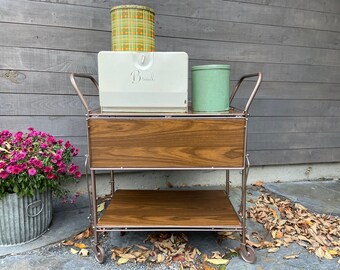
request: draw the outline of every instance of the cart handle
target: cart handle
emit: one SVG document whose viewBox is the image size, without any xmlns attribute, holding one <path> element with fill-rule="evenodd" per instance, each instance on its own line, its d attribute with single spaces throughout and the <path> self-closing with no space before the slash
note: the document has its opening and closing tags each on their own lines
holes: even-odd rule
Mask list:
<svg viewBox="0 0 340 270">
<path fill-rule="evenodd" d="M 242 76 L 239 80 L 237 84 L 236 84 L 230 97 L 230 105 L 233 100 L 238 90 L 244 79 L 252 77 L 258 77 L 256 84 L 248 100 L 244 110 L 245 113 L 248 114 L 249 107 L 250 107 L 262 81 L 263 76 L 261 72 L 253 74 L 251 74 Z"/>
<path fill-rule="evenodd" d="M 77 73 L 71 73 L 70 76 L 70 80 L 73 86 L 81 101 L 83 105 L 87 111 L 88 114 L 90 111 L 89 107 L 80 90 L 77 84 L 76 85 L 75 77 L 90 79 L 93 83 L 98 91 L 99 93 L 99 87 L 98 83 L 94 77 L 90 75 Z"/>
</svg>

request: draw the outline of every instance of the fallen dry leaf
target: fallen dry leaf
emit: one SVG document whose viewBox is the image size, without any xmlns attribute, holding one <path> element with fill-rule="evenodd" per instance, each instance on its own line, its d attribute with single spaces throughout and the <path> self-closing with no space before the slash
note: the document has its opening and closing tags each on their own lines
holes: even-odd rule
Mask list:
<svg viewBox="0 0 340 270">
<path fill-rule="evenodd" d="M 339 253 L 335 250 L 327 250 L 329 254 L 333 255 L 337 255 Z"/>
<path fill-rule="evenodd" d="M 105 202 L 103 202 L 98 205 L 97 206 L 97 212 L 100 212 L 104 210 L 105 208 Z"/>
<path fill-rule="evenodd" d="M 297 254 L 291 254 L 293 255 L 289 255 L 282 257 L 285 259 L 295 259 L 299 257 L 299 255 Z"/>
<path fill-rule="evenodd" d="M 270 248 L 268 249 L 268 253 L 274 253 L 278 251 L 280 249 L 277 247 L 275 248 Z"/>
<path fill-rule="evenodd" d="M 73 238 L 76 240 L 81 240 L 85 238 L 86 239 L 92 235 L 91 230 L 92 229 L 88 229 L 80 233 Z"/>
<path fill-rule="evenodd" d="M 134 245 L 140 249 L 144 250 L 148 250 L 149 249 L 144 246 L 140 245 Z"/>
<path fill-rule="evenodd" d="M 70 240 L 66 240 L 68 241 L 63 241 L 62 244 L 64 246 L 73 246 L 74 244 L 74 242 Z"/>
<path fill-rule="evenodd" d="M 83 248 L 83 249 L 80 250 L 79 254 L 84 257 L 90 256 L 89 255 L 89 251 L 88 250 Z"/>
<path fill-rule="evenodd" d="M 340 218 L 336 216 L 332 216 L 323 214 L 317 214 L 309 212 L 307 208 L 298 203 L 293 203 L 287 199 L 279 198 L 274 198 L 268 194 L 263 194 L 254 201 L 255 206 L 252 206 L 247 212 L 248 217 L 261 224 L 268 230 L 274 241 L 264 241 L 264 237 L 257 235 L 251 235 L 256 237 L 259 243 L 253 242 L 248 238 L 247 243 L 252 246 L 258 248 L 270 248 L 284 246 L 288 247 L 290 243 L 296 242 L 301 246 L 305 247 L 309 252 L 313 252 L 320 258 L 328 258 L 340 256 L 340 251 L 336 250 L 340 247 L 340 229 Z M 328 250 L 335 250 L 330 252 Z M 282 242 L 277 242 L 279 240 Z"/>
<path fill-rule="evenodd" d="M 157 254 L 157 258 L 156 261 L 157 263 L 161 263 L 165 261 L 165 256 L 162 254 Z"/>
<path fill-rule="evenodd" d="M 119 254 L 120 257 L 126 259 L 130 260 L 128 259 L 134 259 L 137 257 L 135 255 L 128 253 L 124 254 Z"/>
<path fill-rule="evenodd" d="M 264 183 L 263 181 L 258 181 L 254 183 L 253 186 L 262 187 Z"/>
<path fill-rule="evenodd" d="M 229 260 L 227 259 L 207 259 L 206 262 L 216 265 L 225 265 L 229 263 Z"/>
<path fill-rule="evenodd" d="M 88 248 L 88 246 L 86 244 L 82 243 L 75 243 L 74 246 L 78 248 L 83 249 Z"/>
<path fill-rule="evenodd" d="M 333 259 L 332 255 L 326 250 L 324 253 L 324 258 L 329 259 L 329 260 Z"/>
<path fill-rule="evenodd" d="M 117 262 L 118 265 L 121 265 L 126 263 L 130 260 L 129 259 L 123 258 L 119 258 Z"/>
<path fill-rule="evenodd" d="M 323 258 L 325 254 L 325 253 L 321 247 L 317 248 L 319 249 L 316 249 L 315 253 L 319 258 Z"/>
<path fill-rule="evenodd" d="M 79 252 L 79 251 L 73 248 L 71 248 L 70 251 L 72 254 L 78 254 Z"/>
</svg>

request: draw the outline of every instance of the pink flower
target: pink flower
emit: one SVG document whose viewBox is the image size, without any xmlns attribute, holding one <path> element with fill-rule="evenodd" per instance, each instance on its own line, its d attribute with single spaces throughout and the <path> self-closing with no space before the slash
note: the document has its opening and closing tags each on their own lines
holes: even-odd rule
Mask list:
<svg viewBox="0 0 340 270">
<path fill-rule="evenodd" d="M 9 173 L 5 171 L 1 171 L 0 174 L 0 178 L 2 179 L 6 179 L 9 175 Z"/>
<path fill-rule="evenodd" d="M 68 141 L 66 141 L 65 145 L 66 149 L 70 148 L 71 146 L 70 142 Z"/>
<path fill-rule="evenodd" d="M 28 153 L 22 151 L 20 152 L 16 155 L 17 159 L 17 160 L 21 160 L 25 158 L 27 154 Z"/>
<path fill-rule="evenodd" d="M 54 169 L 50 166 L 47 166 L 46 167 L 45 166 L 43 170 L 45 173 L 49 173 Z"/>
<path fill-rule="evenodd" d="M 43 165 L 42 161 L 38 160 L 39 159 L 34 159 L 33 161 L 32 159 L 32 163 L 35 167 L 40 168 L 44 167 L 43 166 Z"/>
<path fill-rule="evenodd" d="M 72 174 L 76 173 L 77 169 L 78 171 L 78 166 L 72 163 L 69 168 L 68 172 Z"/>
<path fill-rule="evenodd" d="M 49 145 L 45 143 L 41 143 L 40 146 L 42 149 L 46 149 L 48 146 Z"/>
<path fill-rule="evenodd" d="M 77 171 L 74 176 L 75 176 L 75 178 L 79 179 L 81 176 L 82 175 L 81 172 Z"/>
<path fill-rule="evenodd" d="M 55 138 L 52 136 L 48 136 L 46 140 L 48 144 L 49 143 L 54 143 L 55 142 Z"/>
<path fill-rule="evenodd" d="M 79 149 L 73 147 L 71 150 L 72 155 L 73 157 L 77 155 L 79 153 Z"/>
<path fill-rule="evenodd" d="M 21 172 L 21 168 L 20 167 L 16 165 L 17 166 L 13 166 L 12 171 L 11 170 L 12 174 L 16 174 L 15 175 L 20 173 Z"/>
<path fill-rule="evenodd" d="M 8 173 L 12 173 L 13 167 L 14 166 L 10 165 L 6 168 L 6 172 Z"/>
<path fill-rule="evenodd" d="M 32 176 L 36 175 L 36 169 L 34 168 L 30 168 L 28 171 L 29 175 Z"/>
<path fill-rule="evenodd" d="M 0 169 L 4 168 L 6 164 L 4 161 L 0 161 Z"/>
<path fill-rule="evenodd" d="M 49 179 L 53 179 L 57 177 L 51 172 L 50 171 L 47 175 L 48 180 Z"/>
<path fill-rule="evenodd" d="M 23 133 L 19 131 L 20 132 L 18 132 L 14 134 L 15 140 L 14 138 L 13 142 L 16 142 L 14 143 L 22 141 L 22 137 Z"/>
</svg>

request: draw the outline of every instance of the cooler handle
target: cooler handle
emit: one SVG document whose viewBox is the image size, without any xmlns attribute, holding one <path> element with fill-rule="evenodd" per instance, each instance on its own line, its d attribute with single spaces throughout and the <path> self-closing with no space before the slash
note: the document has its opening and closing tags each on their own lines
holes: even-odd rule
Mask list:
<svg viewBox="0 0 340 270">
<path fill-rule="evenodd" d="M 238 90 L 244 79 L 252 77 L 258 77 L 256 84 L 248 100 L 244 109 L 244 111 L 247 115 L 248 113 L 249 107 L 250 107 L 262 81 L 263 76 L 261 72 L 258 73 L 245 75 L 240 78 L 237 84 L 236 84 L 230 97 L 230 99 L 229 103 L 231 104 Z"/>
<path fill-rule="evenodd" d="M 83 105 L 87 112 L 88 114 L 90 111 L 89 107 L 80 90 L 76 83 L 75 78 L 76 77 L 90 79 L 93 83 L 98 91 L 99 93 L 99 87 L 98 83 L 94 77 L 90 75 L 77 73 L 71 73 L 70 76 L 70 80 L 73 86 L 81 101 Z"/>
</svg>

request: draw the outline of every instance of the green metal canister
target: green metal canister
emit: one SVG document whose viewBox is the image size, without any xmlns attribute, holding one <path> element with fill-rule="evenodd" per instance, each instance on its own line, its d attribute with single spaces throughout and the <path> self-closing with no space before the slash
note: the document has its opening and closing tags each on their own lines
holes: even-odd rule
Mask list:
<svg viewBox="0 0 340 270">
<path fill-rule="evenodd" d="M 199 66 L 192 66 L 192 110 L 196 112 L 221 112 L 229 110 L 229 89 L 230 65 L 203 65 Z"/>
<path fill-rule="evenodd" d="M 119 5 L 121 6 L 116 6 L 111 9 L 112 29 L 112 51 L 139 51 L 150 52 L 155 51 L 154 26 L 154 21 L 155 15 L 154 10 L 150 8 L 145 6 L 135 5 Z"/>
</svg>

